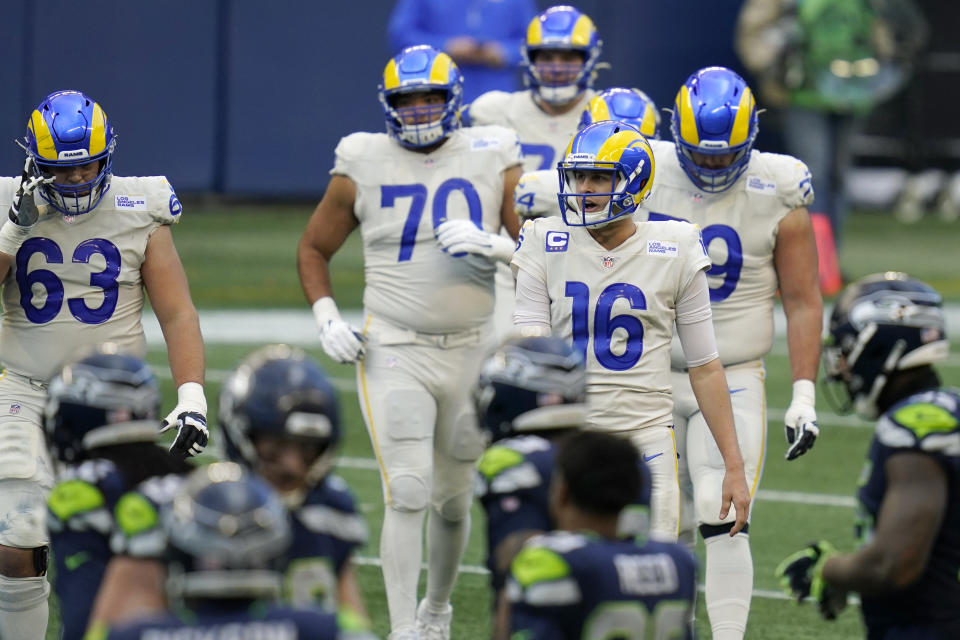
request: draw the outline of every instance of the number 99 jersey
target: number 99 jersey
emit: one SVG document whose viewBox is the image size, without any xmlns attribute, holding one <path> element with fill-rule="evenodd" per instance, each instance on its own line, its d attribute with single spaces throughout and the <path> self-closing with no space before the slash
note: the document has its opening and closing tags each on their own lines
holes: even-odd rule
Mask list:
<svg viewBox="0 0 960 640">
<path fill-rule="evenodd" d="M 55 374 L 64 357 L 87 345 L 114 342 L 122 350 L 142 358 L 147 353 L 141 319 L 144 297 L 141 269 L 149 236 L 160 226 L 178 223 L 182 208 L 169 182 L 163 177 L 114 177 L 108 192 L 93 211 L 77 217 L 54 213 L 42 216 L 16 254 L 3 287 L 3 323 L 0 332 L 0 360 L 7 369 L 29 378 L 47 380 Z M 8 208 L 19 180 L 6 178 L 0 181 L 0 201 Z"/>
<path fill-rule="evenodd" d="M 752 151 L 746 171 L 731 188 L 715 194 L 697 189 L 679 164 L 674 142 L 650 140 L 657 168 L 655 183 L 650 196 L 639 206 L 638 215 L 651 221 L 681 219 L 699 225 L 712 266 L 707 272 L 714 326 L 721 361 L 725 366 L 762 358 L 771 348 L 774 330 L 773 307 L 778 285 L 773 256 L 780 221 L 792 210 L 810 205 L 814 199 L 809 172 L 802 162 L 790 156 Z M 686 369 L 680 350 L 676 348 L 673 356 L 675 369 Z"/>
<path fill-rule="evenodd" d="M 470 220 L 478 227 L 493 234 L 500 231 L 504 188 L 503 171 L 520 164 L 520 147 L 515 133 L 498 125 L 454 130 L 442 145 L 426 154 L 404 149 L 386 134 L 354 133 L 342 139 L 336 149 L 336 163 L 330 174 L 349 177 L 357 187 L 353 214 L 359 220 L 364 249 L 365 289 L 363 299 L 366 312 L 407 329 L 428 333 L 450 333 L 478 327 L 489 319 L 493 306 L 495 265 L 490 259 L 472 255 L 454 256 L 443 252 L 435 240 L 435 228 L 448 219 Z"/>
</svg>

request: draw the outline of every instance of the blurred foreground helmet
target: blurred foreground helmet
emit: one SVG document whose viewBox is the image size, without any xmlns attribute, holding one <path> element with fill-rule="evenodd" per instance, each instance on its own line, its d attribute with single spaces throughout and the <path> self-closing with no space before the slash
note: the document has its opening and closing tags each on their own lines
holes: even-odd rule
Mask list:
<svg viewBox="0 0 960 640">
<path fill-rule="evenodd" d="M 435 144 L 460 126 L 459 111 L 462 101 L 462 75 L 454 61 L 445 53 L 426 45 L 419 45 L 406 48 L 389 60 L 384 70 L 378 96 L 385 113 L 388 133 L 406 148 L 421 148 Z M 436 92 L 443 96 L 443 103 L 435 105 L 397 108 L 397 99 L 401 94 Z"/>
<path fill-rule="evenodd" d="M 553 6 L 536 16 L 528 26 L 526 38 L 522 50 L 522 64 L 525 70 L 525 81 L 546 103 L 559 104 L 570 102 L 585 90 L 593 86 L 595 70 L 601 51 L 602 44 L 593 22 L 589 17 L 571 6 Z M 536 62 L 537 52 L 546 50 L 575 51 L 583 60 L 573 68 L 567 69 L 567 65 Z"/>
<path fill-rule="evenodd" d="M 637 128 L 646 138 L 659 139 L 660 116 L 653 101 L 643 92 L 638 89 L 616 87 L 605 90 L 591 99 L 582 113 L 578 128 L 582 128 L 593 123 L 606 120 L 615 120 L 627 123 Z"/>
<path fill-rule="evenodd" d="M 109 189 L 112 172 L 112 158 L 116 143 L 114 131 L 105 113 L 98 103 L 79 91 L 58 91 L 47 96 L 33 111 L 28 122 L 24 145 L 28 155 L 34 159 L 34 170 L 37 175 L 50 175 L 54 168 L 62 169 L 99 161 L 97 176 L 89 181 L 78 184 L 56 184 L 51 182 L 42 186 L 39 192 L 42 199 L 59 212 L 70 215 L 84 214 L 95 208 Z"/>
<path fill-rule="evenodd" d="M 74 462 L 84 458 L 89 449 L 132 442 L 153 442 L 157 440 L 159 429 L 159 413 L 161 397 L 157 381 L 147 364 L 136 357 L 118 352 L 117 345 L 108 343 L 100 346 L 91 353 L 65 365 L 49 384 L 44 414 L 44 425 L 51 452 L 55 458 L 65 462 Z"/>
<path fill-rule="evenodd" d="M 830 317 L 829 334 L 823 350 L 824 362 L 828 380 L 841 383 L 849 398 L 847 409 L 852 408 L 865 417 L 874 419 L 878 412 L 876 402 L 892 373 L 944 360 L 949 352 L 941 296 L 932 287 L 903 273 L 888 272 L 866 276 L 847 286 L 838 296 Z"/>
<path fill-rule="evenodd" d="M 519 180 L 514 190 L 514 209 L 521 221 L 559 214 L 557 199 L 558 192 L 557 185 L 557 174 L 554 169 L 525 172 Z"/>
<path fill-rule="evenodd" d="M 484 360 L 474 395 L 481 427 L 491 435 L 491 442 L 526 432 L 565 428 L 578 428 L 583 426 L 586 414 L 586 376 L 583 355 L 560 338 L 544 336 L 511 338 Z"/>
</svg>

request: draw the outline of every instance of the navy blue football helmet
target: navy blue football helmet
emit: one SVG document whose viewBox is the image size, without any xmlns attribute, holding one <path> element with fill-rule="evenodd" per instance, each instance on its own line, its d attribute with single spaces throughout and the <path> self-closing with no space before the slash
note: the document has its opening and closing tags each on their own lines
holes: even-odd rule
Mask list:
<svg viewBox="0 0 960 640">
<path fill-rule="evenodd" d="M 248 355 L 232 372 L 223 385 L 219 402 L 219 419 L 222 426 L 227 456 L 255 470 L 261 465 L 254 442 L 260 436 L 274 436 L 299 440 L 317 447 L 319 453 L 311 465 L 308 482 L 315 485 L 328 474 L 333 464 L 335 451 L 341 437 L 340 414 L 338 395 L 322 368 L 304 352 L 286 345 L 279 344 L 264 347 Z"/>
<path fill-rule="evenodd" d="M 830 317 L 829 332 L 823 350 L 823 359 L 828 381 L 840 383 L 848 396 L 848 401 L 842 409 L 855 411 L 866 418 L 874 418 L 878 415 L 877 401 L 891 373 L 943 360 L 948 356 L 949 344 L 946 337 L 945 322 L 940 294 L 930 286 L 903 273 L 887 272 L 866 276 L 849 285 L 839 294 Z"/>
<path fill-rule="evenodd" d="M 96 348 L 92 353 L 67 364 L 50 382 L 44 414 L 44 425 L 50 449 L 54 457 L 65 462 L 75 462 L 86 457 L 86 452 L 97 447 L 135 442 L 153 442 L 157 440 L 159 429 L 159 414 L 161 398 L 157 380 L 147 364 L 139 358 L 119 352 L 116 345 L 108 343 Z"/>
<path fill-rule="evenodd" d="M 226 598 L 249 599 L 278 597 L 281 586 L 280 566 L 292 539 L 288 513 L 277 494 L 262 480 L 240 465 L 230 462 L 218 462 L 201 467 L 189 475 L 163 514 L 163 528 L 166 536 L 170 575 L 167 587 L 171 600 Z"/>
<path fill-rule="evenodd" d="M 586 414 L 586 373 L 583 355 L 560 338 L 545 336 L 511 338 L 484 360 L 474 394 L 478 419 L 482 429 L 489 433 L 492 442 L 526 432 L 582 427 Z"/>
</svg>

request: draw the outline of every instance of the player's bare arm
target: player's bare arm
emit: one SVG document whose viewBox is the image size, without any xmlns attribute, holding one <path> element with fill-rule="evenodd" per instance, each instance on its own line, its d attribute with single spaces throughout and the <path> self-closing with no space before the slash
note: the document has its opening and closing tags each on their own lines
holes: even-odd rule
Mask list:
<svg viewBox="0 0 960 640">
<path fill-rule="evenodd" d="M 703 365 L 690 368 L 688 373 L 692 387 L 702 413 L 724 460 L 725 470 L 722 493 L 723 498 L 720 513 L 720 519 L 726 518 L 732 504 L 736 511 L 736 521 L 730 532 L 731 537 L 742 529 L 746 523 L 749 510 L 750 496 L 746 481 L 743 461 L 738 444 L 727 382 L 720 360 L 717 358 Z"/>
<path fill-rule="evenodd" d="M 366 609 L 359 585 L 357 581 L 355 566 L 352 560 L 348 559 L 343 565 L 339 573 L 337 595 L 337 602 L 340 609 L 369 620 L 369 615 Z"/>
<path fill-rule="evenodd" d="M 832 586 L 844 591 L 855 591 L 864 595 L 881 595 L 905 588 L 917 580 L 928 565 L 930 553 L 941 526 L 948 501 L 948 483 L 945 471 L 929 454 L 906 451 L 891 456 L 885 464 L 888 483 L 876 524 L 875 536 L 873 541 L 855 553 L 830 557 L 824 565 L 822 577 Z"/>
<path fill-rule="evenodd" d="M 522 174 L 522 165 L 516 165 L 503 171 L 504 183 L 503 200 L 501 210 L 501 219 L 502 225 L 514 240 L 518 237 L 520 226 L 519 218 L 514 209 L 514 191 Z"/>
<path fill-rule="evenodd" d="M 298 248 L 298 270 L 302 288 L 307 299 L 311 304 L 323 297 L 332 296 L 332 288 L 329 271 L 329 261 L 359 223 L 353 212 L 356 195 L 356 186 L 352 180 L 344 176 L 334 175 L 330 180 L 326 192 L 312 215 L 302 236 Z"/>
<path fill-rule="evenodd" d="M 105 626 L 114 626 L 124 621 L 165 611 L 167 604 L 164 584 L 168 575 L 165 564 L 156 560 L 123 556 L 114 556 L 108 564 L 95 601 L 88 623 L 88 629 L 93 630 Z"/>
</svg>

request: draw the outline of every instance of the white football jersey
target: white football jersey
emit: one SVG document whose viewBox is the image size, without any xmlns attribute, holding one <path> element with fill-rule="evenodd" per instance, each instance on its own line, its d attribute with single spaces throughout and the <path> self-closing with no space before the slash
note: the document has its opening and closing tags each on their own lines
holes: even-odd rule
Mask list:
<svg viewBox="0 0 960 640">
<path fill-rule="evenodd" d="M 804 163 L 790 156 L 752 151 L 747 170 L 731 188 L 719 193 L 708 193 L 697 189 L 678 163 L 674 142 L 650 140 L 656 163 L 656 175 L 650 197 L 641 204 L 638 214 L 652 220 L 681 219 L 698 224 L 713 266 L 707 272 L 718 352 L 724 366 L 761 358 L 770 350 L 774 333 L 773 310 L 778 285 L 773 258 L 779 224 L 785 215 L 796 208 L 808 206 L 814 198 L 810 175 Z M 674 368 L 687 368 L 682 353 L 676 344 L 673 355 Z"/>
<path fill-rule="evenodd" d="M 435 240 L 435 228 L 447 219 L 469 219 L 489 233 L 500 233 L 505 170 L 520 164 L 520 148 L 515 132 L 500 126 L 464 128 L 453 132 L 442 146 L 426 154 L 405 149 L 385 133 L 354 133 L 342 139 L 336 149 L 336 159 L 331 174 L 347 176 L 357 185 L 354 213 L 361 225 L 364 253 L 365 287 L 363 299 L 367 311 L 399 326 L 425 333 L 451 333 L 482 325 L 489 319 L 493 305 L 495 264 L 489 259 L 472 255 L 454 256 L 443 252 Z"/>
<path fill-rule="evenodd" d="M 611 430 L 624 430 L 672 424 L 672 401 L 670 377 L 670 345 L 675 332 L 676 303 L 699 270 L 710 267 L 696 226 L 682 222 L 659 223 L 638 222 L 636 233 L 611 251 L 598 244 L 584 227 L 568 227 L 558 216 L 527 221 L 521 230 L 520 244 L 511 264 L 545 283 L 549 294 L 552 331 L 586 353 L 590 426 Z"/>
<path fill-rule="evenodd" d="M 577 129 L 583 111 L 596 92 L 588 89 L 583 93 L 575 106 L 565 113 L 557 116 L 548 115 L 537 105 L 530 90 L 514 92 L 490 91 L 476 98 L 469 106 L 469 119 L 473 125 L 486 125 L 495 124 L 510 127 L 518 133 L 521 143 L 524 172 L 546 169 L 555 170 Z"/>
<path fill-rule="evenodd" d="M 107 192 L 94 210 L 78 217 L 53 213 L 43 216 L 19 249 L 3 284 L 3 319 L 0 331 L 0 361 L 10 371 L 35 379 L 46 380 L 52 377 L 63 363 L 83 348 L 110 341 L 129 353 L 142 357 L 146 354 L 145 339 L 141 322 L 144 294 L 140 271 L 149 237 L 159 226 L 178 223 L 182 207 L 165 177 L 114 177 Z M 1 178 L 0 183 L 0 201 L 7 210 L 20 178 Z"/>
</svg>

